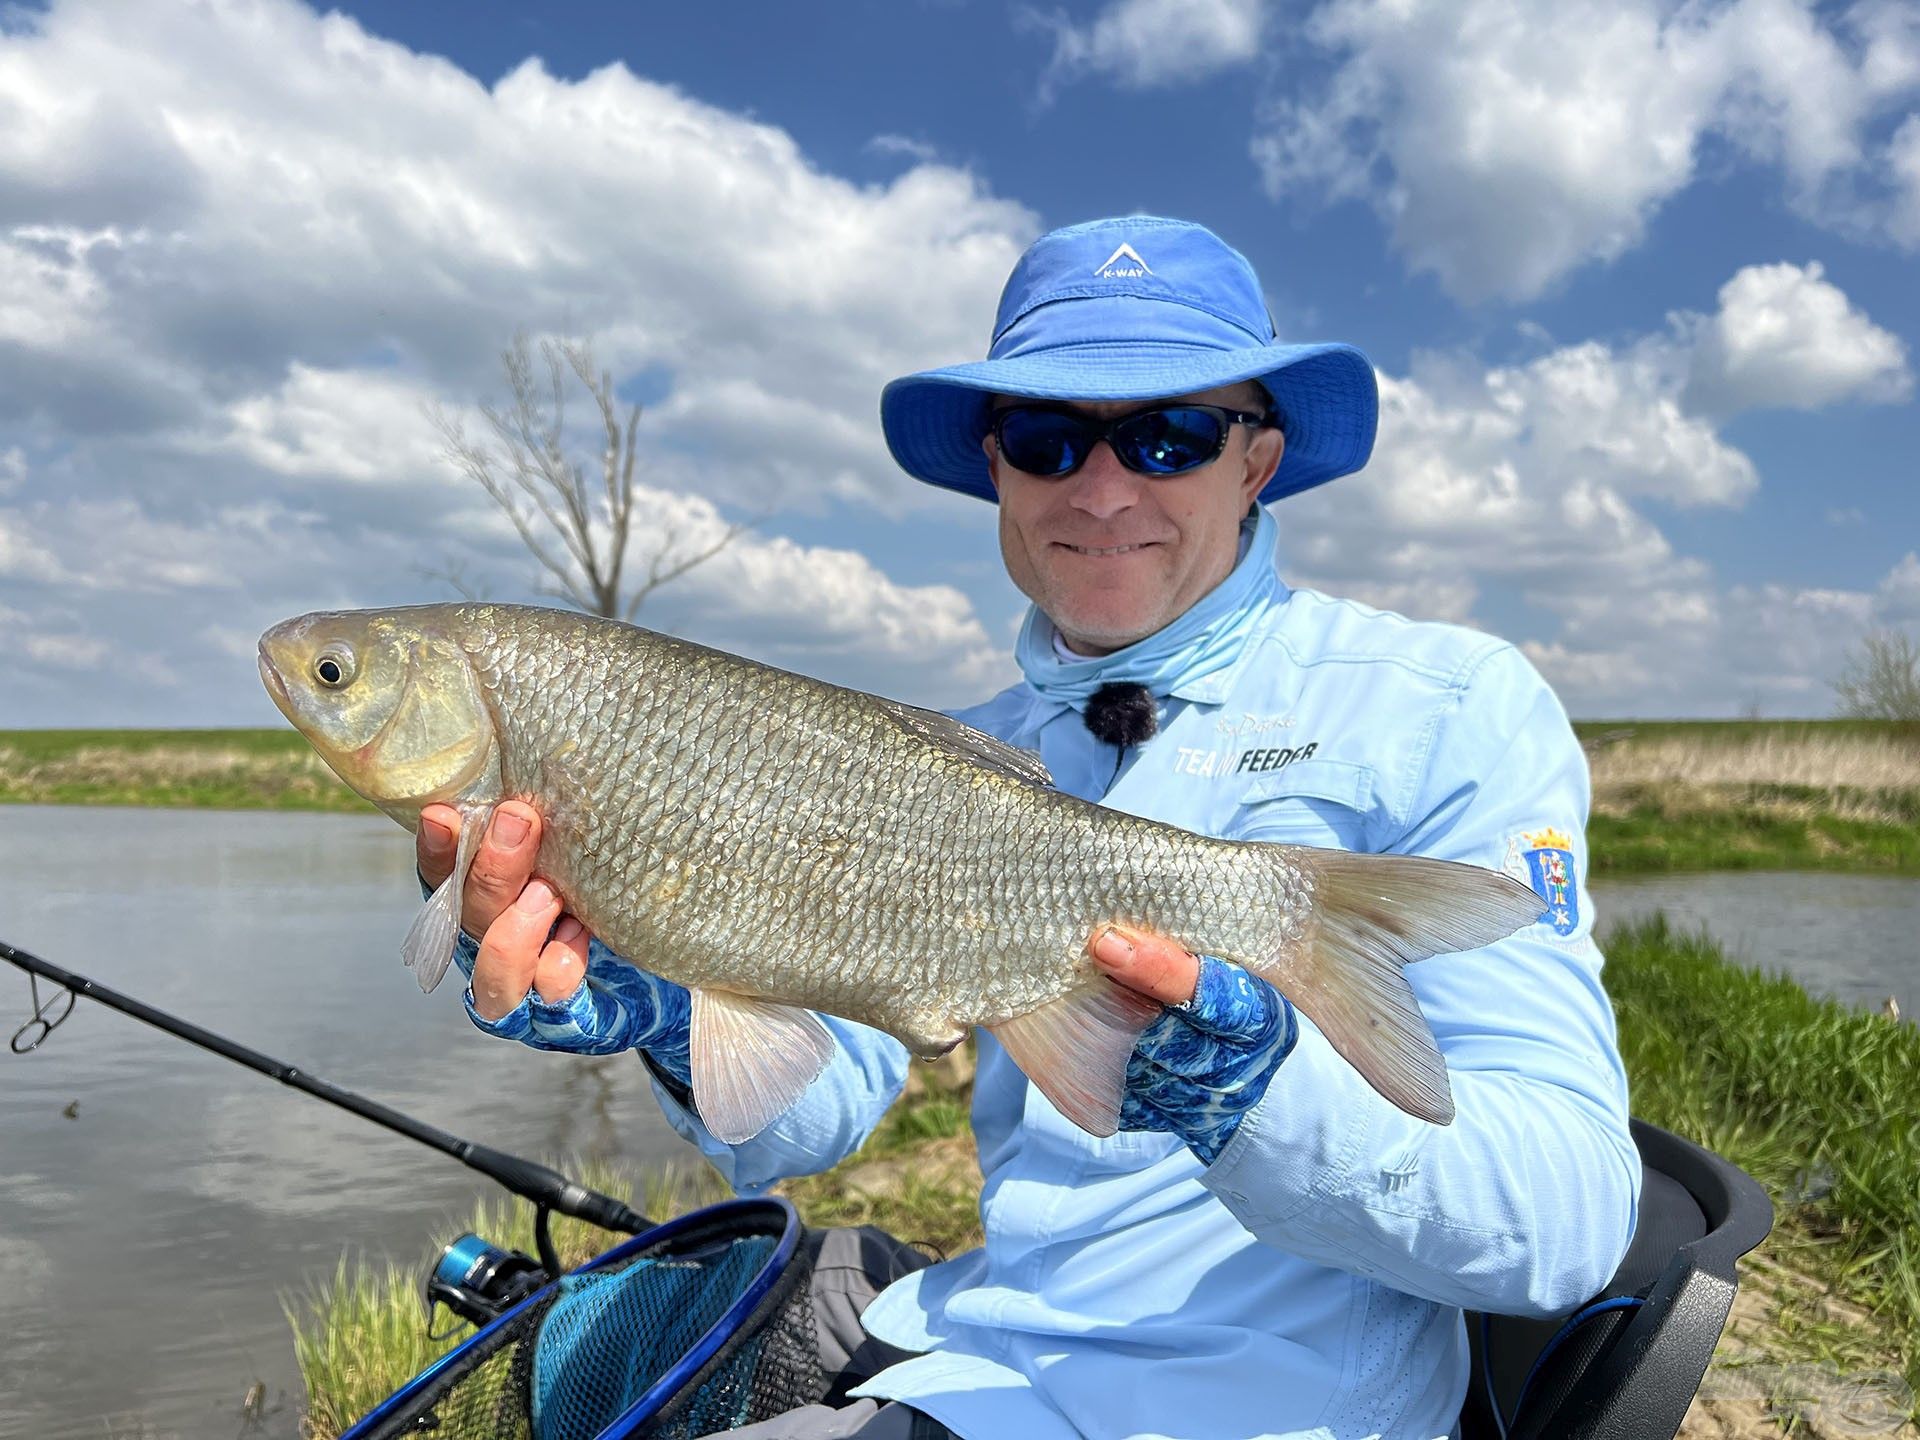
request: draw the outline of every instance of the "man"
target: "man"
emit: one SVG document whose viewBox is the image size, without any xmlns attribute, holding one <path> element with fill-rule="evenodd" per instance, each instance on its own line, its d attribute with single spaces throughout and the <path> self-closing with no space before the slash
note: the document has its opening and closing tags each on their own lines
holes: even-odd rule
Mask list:
<svg viewBox="0 0 1920 1440">
<path fill-rule="evenodd" d="M 1269 503 L 1361 467 L 1371 449 L 1377 404 L 1371 366 L 1347 346 L 1278 344 L 1251 266 L 1205 229 L 1177 221 L 1136 216 L 1057 230 L 1033 244 L 1007 283 L 988 361 L 909 376 L 887 387 L 881 417 L 893 455 L 915 477 L 996 503 L 1008 573 L 1034 603 L 1016 648 L 1025 681 L 959 718 L 1042 755 L 1061 790 L 1213 836 L 1421 854 L 1509 870 L 1541 888 L 1550 864 L 1568 869 L 1562 901 L 1509 941 L 1407 969 L 1450 1070 L 1458 1116 L 1440 1128 L 1384 1102 L 1269 985 L 1224 962 L 1107 926 L 1088 941 L 1103 971 L 1172 1007 L 1140 1037 L 1118 1135 L 1095 1140 L 1061 1117 L 989 1036 L 981 1036 L 972 1120 L 983 1168 L 983 1248 L 887 1284 L 862 1317 L 878 1367 L 851 1410 L 812 1409 L 754 1428 L 765 1436 L 1002 1436 L 1437 1437 L 1453 1430 L 1468 1380 L 1461 1308 L 1546 1315 L 1571 1307 L 1608 1281 L 1634 1227 L 1640 1169 L 1584 886 L 1586 766 L 1559 704 L 1513 647 L 1475 631 L 1408 621 L 1281 583 Z M 548 1049 L 642 1049 L 669 1119 L 743 1192 L 831 1165 L 857 1147 L 899 1091 L 907 1056 L 892 1038 L 836 1020 L 837 1057 L 794 1107 L 749 1143 L 718 1143 L 686 1103 L 686 994 L 597 950 L 532 869 L 537 816 L 505 806 L 466 886 L 465 911 L 485 939 L 462 947 L 476 1024 Z M 421 827 L 421 875 L 434 883 L 451 869 L 451 831 Z M 877 1291 L 903 1258 L 871 1235 L 864 1261 Z"/>
</svg>

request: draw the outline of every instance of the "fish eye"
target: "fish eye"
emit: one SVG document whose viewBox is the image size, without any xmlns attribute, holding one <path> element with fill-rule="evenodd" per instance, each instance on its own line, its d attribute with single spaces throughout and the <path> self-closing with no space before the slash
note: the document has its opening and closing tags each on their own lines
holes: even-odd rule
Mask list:
<svg viewBox="0 0 1920 1440">
<path fill-rule="evenodd" d="M 313 664 L 313 673 L 320 684 L 328 688 L 339 688 L 351 681 L 356 671 L 352 653 L 341 649 L 328 649 L 317 656 Z"/>
</svg>

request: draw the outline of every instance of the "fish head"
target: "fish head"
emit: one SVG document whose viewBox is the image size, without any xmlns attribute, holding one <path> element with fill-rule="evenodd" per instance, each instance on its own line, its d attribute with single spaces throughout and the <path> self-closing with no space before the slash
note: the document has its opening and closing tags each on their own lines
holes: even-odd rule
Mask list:
<svg viewBox="0 0 1920 1440">
<path fill-rule="evenodd" d="M 495 726 L 468 653 L 430 617 L 436 606 L 414 610 L 317 612 L 287 620 L 267 631 L 259 641 L 259 667 L 264 685 L 277 706 L 337 774 L 358 793 L 411 828 L 424 805 L 490 797 L 479 794 L 498 774 Z"/>
</svg>

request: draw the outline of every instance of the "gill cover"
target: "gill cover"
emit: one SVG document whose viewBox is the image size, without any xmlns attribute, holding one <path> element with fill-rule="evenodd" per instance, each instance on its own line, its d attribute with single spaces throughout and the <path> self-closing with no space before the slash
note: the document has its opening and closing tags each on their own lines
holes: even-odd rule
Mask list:
<svg viewBox="0 0 1920 1440">
<path fill-rule="evenodd" d="M 458 804 L 495 770 L 493 726 L 479 684 L 464 649 L 430 627 L 414 623 L 406 612 L 321 612 L 298 617 L 270 629 L 259 643 L 262 679 L 280 709 L 351 788 L 412 827 L 422 806 L 438 801 Z"/>
</svg>

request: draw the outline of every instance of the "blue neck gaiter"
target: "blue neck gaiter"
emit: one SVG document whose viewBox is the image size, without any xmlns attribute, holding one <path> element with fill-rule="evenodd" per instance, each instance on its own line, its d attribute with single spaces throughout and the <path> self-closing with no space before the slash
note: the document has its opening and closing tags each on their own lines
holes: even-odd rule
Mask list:
<svg viewBox="0 0 1920 1440">
<path fill-rule="evenodd" d="M 1251 540 L 1228 577 L 1168 626 L 1110 655 L 1065 660 L 1056 652 L 1054 624 L 1036 607 L 1030 608 L 1016 645 L 1016 659 L 1029 684 L 1044 697 L 1082 710 L 1093 693 L 1108 682 L 1131 682 L 1144 685 L 1156 696 L 1172 695 L 1235 662 L 1266 603 L 1286 593 L 1276 569 L 1277 526 L 1267 508 L 1258 506 L 1242 524 L 1243 537 L 1251 527 Z"/>
</svg>

